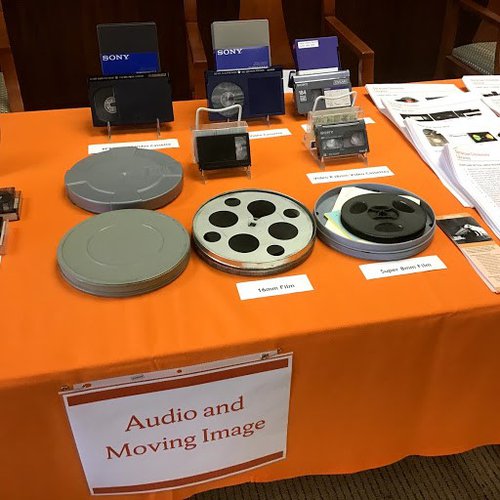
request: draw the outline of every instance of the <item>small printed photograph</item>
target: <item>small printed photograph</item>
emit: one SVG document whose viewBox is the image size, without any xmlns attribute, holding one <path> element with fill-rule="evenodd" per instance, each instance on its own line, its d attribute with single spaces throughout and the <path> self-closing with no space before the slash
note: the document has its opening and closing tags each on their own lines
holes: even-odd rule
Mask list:
<svg viewBox="0 0 500 500">
<path fill-rule="evenodd" d="M 458 117 L 456 113 L 455 112 L 450 110 L 451 111 L 447 111 L 432 113 L 429 115 L 436 121 L 456 118 Z"/>
<path fill-rule="evenodd" d="M 433 118 L 428 114 L 402 114 L 400 115 L 403 119 L 408 118 L 413 118 L 418 121 L 433 121 Z"/>
<path fill-rule="evenodd" d="M 395 100 L 398 102 L 411 103 L 415 103 L 419 102 L 418 99 L 417 99 L 413 97 L 402 97 L 398 99 Z"/>
<path fill-rule="evenodd" d="M 479 143 L 495 141 L 497 141 L 497 140 L 494 136 L 494 135 L 488 132 L 475 132 L 473 133 L 468 133 L 469 136 L 474 142 Z"/>
<path fill-rule="evenodd" d="M 496 91 L 491 91 L 490 93 L 484 94 L 483 93 L 483 97 L 489 97 L 500 96 L 500 93 Z"/>
<path fill-rule="evenodd" d="M 443 219 L 437 221 L 438 226 L 455 242 L 458 244 L 491 241 L 491 239 L 488 234 L 473 217 L 459 217 L 455 218 Z"/>
<path fill-rule="evenodd" d="M 434 147 L 442 147 L 446 144 L 448 143 L 447 139 L 440 133 L 434 130 L 430 129 L 423 129 L 423 132 L 430 144 Z"/>
<path fill-rule="evenodd" d="M 235 144 L 235 148 L 236 160 L 247 160 L 248 158 L 248 151 L 246 138 L 241 136 L 239 137 L 235 137 L 234 144 Z"/>
<path fill-rule="evenodd" d="M 481 111 L 478 109 L 467 109 L 465 110 L 458 110 L 455 112 L 458 117 L 463 117 L 480 116 L 482 115 Z"/>
</svg>

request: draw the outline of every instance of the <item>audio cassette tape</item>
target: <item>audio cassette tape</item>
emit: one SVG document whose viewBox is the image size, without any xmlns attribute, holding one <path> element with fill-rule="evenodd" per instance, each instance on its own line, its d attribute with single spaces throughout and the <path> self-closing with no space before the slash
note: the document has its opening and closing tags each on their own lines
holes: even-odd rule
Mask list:
<svg viewBox="0 0 500 500">
<path fill-rule="evenodd" d="M 347 106 L 352 104 L 350 73 L 349 70 L 342 70 L 325 73 L 301 75 L 297 74 L 293 76 L 292 85 L 297 112 L 300 114 L 306 114 L 312 110 L 316 99 L 320 96 L 325 96 L 325 100 L 318 102 L 316 109 L 320 110 L 324 109 Z"/>
<path fill-rule="evenodd" d="M 171 87 L 168 73 L 148 73 L 135 75 L 123 75 L 104 77 L 91 77 L 88 82 L 89 90 L 89 98 L 92 112 L 93 126 L 118 125 L 134 125 L 169 122 L 174 120 L 172 102 Z"/>
<path fill-rule="evenodd" d="M 223 108 L 237 104 L 242 105 L 242 118 L 253 118 L 284 114 L 285 110 L 282 77 L 282 68 L 272 67 L 273 68 L 238 71 L 214 71 L 210 70 L 205 73 L 207 97 L 210 108 Z M 235 117 L 239 111 L 235 109 L 216 113 L 209 113 L 210 120 L 224 120 Z"/>
<path fill-rule="evenodd" d="M 362 120 L 354 122 L 342 123 L 326 125 L 319 125 L 315 127 L 315 132 L 317 153 L 319 158 L 364 154 L 369 151 L 368 140 L 365 122 Z"/>
</svg>

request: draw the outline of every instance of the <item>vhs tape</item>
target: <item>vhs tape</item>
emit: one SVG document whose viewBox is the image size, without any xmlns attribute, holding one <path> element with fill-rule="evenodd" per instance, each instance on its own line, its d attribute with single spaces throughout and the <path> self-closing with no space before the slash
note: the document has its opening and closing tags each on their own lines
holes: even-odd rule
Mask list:
<svg viewBox="0 0 500 500">
<path fill-rule="evenodd" d="M 350 106 L 352 102 L 352 96 L 349 94 L 352 89 L 349 70 L 344 70 L 320 74 L 294 75 L 292 84 L 294 91 L 294 97 L 298 114 L 306 114 L 313 109 L 314 101 L 320 96 L 324 96 L 332 99 L 328 100 L 320 101 L 316 109 L 321 109 Z"/>
<path fill-rule="evenodd" d="M 316 145 L 318 157 L 320 158 L 359 154 L 363 154 L 369 151 L 368 139 L 364 120 L 360 120 L 356 122 L 332 124 L 328 125 L 319 125 L 315 126 Z"/>
<path fill-rule="evenodd" d="M 174 117 L 173 111 L 170 81 L 167 73 L 149 73 L 137 75 L 125 75 L 106 77 L 91 77 L 88 82 L 89 88 L 89 98 L 92 112 L 93 126 L 120 125 L 134 125 L 155 123 L 158 119 L 160 123 L 173 121 Z"/>
<path fill-rule="evenodd" d="M 156 24 L 152 22 L 137 22 L 135 23 L 124 23 L 102 24 L 97 25 L 97 31 L 102 71 L 103 75 L 117 75 L 152 72 L 160 72 L 160 68 Z"/>
<path fill-rule="evenodd" d="M 246 124 L 241 126 L 230 124 L 224 128 L 213 129 L 207 128 L 193 131 L 194 139 L 195 142 L 194 147 L 195 159 L 199 166 L 200 171 L 207 170 L 212 170 L 224 168 L 245 167 L 251 165 L 251 161 L 249 137 Z"/>
<path fill-rule="evenodd" d="M 282 115 L 285 111 L 283 85 L 282 81 L 283 75 L 282 68 L 273 67 L 268 69 L 235 71 L 207 71 L 205 75 L 206 81 L 207 98 L 210 108 L 222 108 L 236 104 L 242 105 L 242 118 L 253 118 L 274 115 Z M 238 115 L 237 109 L 219 113 L 209 113 L 210 120 L 224 120 Z"/>
</svg>

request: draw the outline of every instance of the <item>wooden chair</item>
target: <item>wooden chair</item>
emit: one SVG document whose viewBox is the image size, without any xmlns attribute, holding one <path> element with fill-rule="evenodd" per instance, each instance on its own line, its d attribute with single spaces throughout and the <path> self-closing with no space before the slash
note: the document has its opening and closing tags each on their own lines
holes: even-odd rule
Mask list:
<svg viewBox="0 0 500 500">
<path fill-rule="evenodd" d="M 500 74 L 500 69 L 500 10 L 500 0 L 490 0 L 487 8 L 480 5 L 471 0 L 447 0 L 447 4 L 440 50 L 435 74 L 435 78 L 460 77 L 466 74 Z M 472 43 L 456 47 L 460 21 L 464 13 L 470 13 L 479 18 L 481 23 Z"/>
<path fill-rule="evenodd" d="M 23 111 L 24 107 L 20 89 L 14 61 L 11 49 L 2 7 L 0 2 L 0 70 L 3 74 L 5 85 L 7 90 L 9 106 L 11 112 Z"/>
<path fill-rule="evenodd" d="M 294 64 L 285 22 L 282 0 L 240 0 L 239 19 L 254 19 L 265 18 L 269 19 L 271 44 L 271 52 L 273 64 L 280 65 L 286 68 L 293 68 Z M 374 52 L 355 34 L 335 16 L 335 0 L 321 0 L 321 8 L 322 22 L 321 27 L 322 35 L 337 35 L 341 46 L 345 46 L 355 55 L 358 62 L 358 82 L 360 86 L 374 81 Z M 208 67 L 207 57 L 204 46 L 198 19 L 198 6 L 196 0 L 184 0 L 186 25 L 189 73 L 192 97 L 198 99 L 206 97 L 204 75 Z"/>
</svg>

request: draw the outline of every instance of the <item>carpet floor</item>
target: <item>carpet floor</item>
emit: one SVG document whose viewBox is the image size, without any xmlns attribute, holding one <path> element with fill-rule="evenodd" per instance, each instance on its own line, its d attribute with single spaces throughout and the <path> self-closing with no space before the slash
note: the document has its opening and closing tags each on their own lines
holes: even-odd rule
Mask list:
<svg viewBox="0 0 500 500">
<path fill-rule="evenodd" d="M 500 446 L 484 446 L 462 454 L 436 457 L 410 457 L 388 466 L 355 474 L 339 475 L 307 476 L 268 483 L 250 483 L 197 494 L 190 500 L 500 500 Z"/>
</svg>

